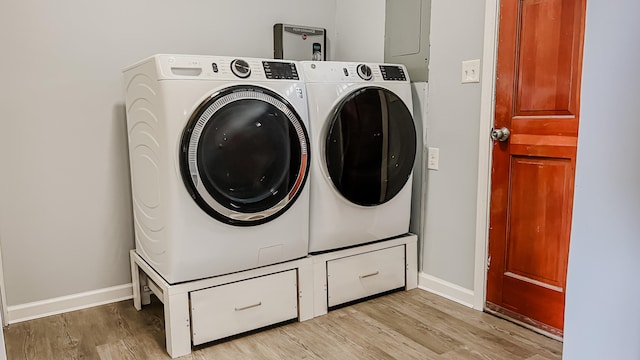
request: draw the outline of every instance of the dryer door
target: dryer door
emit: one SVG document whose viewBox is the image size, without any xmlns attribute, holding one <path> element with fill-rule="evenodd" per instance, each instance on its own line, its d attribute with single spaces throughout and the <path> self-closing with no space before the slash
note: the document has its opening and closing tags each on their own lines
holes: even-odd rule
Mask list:
<svg viewBox="0 0 640 360">
<path fill-rule="evenodd" d="M 181 151 L 181 172 L 186 186 L 194 200 L 206 213 L 220 221 L 233 225 L 244 226 L 261 224 L 277 218 L 292 205 L 302 190 L 306 181 L 309 161 L 307 132 L 299 116 L 294 109 L 284 98 L 269 90 L 253 86 L 238 86 L 229 88 L 214 95 L 202 103 L 192 116 L 182 136 Z"/>
<path fill-rule="evenodd" d="M 327 170 L 332 182 L 341 195 L 353 203 L 364 206 L 374 206 L 382 204 L 390 200 L 401 191 L 411 175 L 416 152 L 416 132 L 411 113 L 404 102 L 394 93 L 386 89 L 375 87 L 367 87 L 349 94 L 337 107 L 327 130 L 325 149 L 325 155 Z"/>
</svg>

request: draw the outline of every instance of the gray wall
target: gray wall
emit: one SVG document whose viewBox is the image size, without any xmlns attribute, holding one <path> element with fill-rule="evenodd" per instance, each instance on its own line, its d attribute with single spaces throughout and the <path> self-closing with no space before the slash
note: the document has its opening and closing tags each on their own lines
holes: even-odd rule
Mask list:
<svg viewBox="0 0 640 360">
<path fill-rule="evenodd" d="M 592 360 L 609 359 L 632 360 L 640 359 L 640 308 L 637 303 L 640 296 L 640 198 L 640 101 L 640 72 L 636 69 L 640 63 L 640 44 L 637 37 L 640 27 L 637 16 L 640 12 L 640 3 L 636 0 L 618 0 L 613 2 L 588 1 L 583 72 L 580 127 L 579 132 L 574 206 L 566 301 L 564 350 L 563 358 L 569 360 Z"/>
<path fill-rule="evenodd" d="M 0 80 L 0 232 L 8 306 L 130 283 L 128 250 L 133 248 L 128 162 L 121 78 L 121 68 L 153 53 L 192 53 L 272 57 L 272 24 L 280 22 L 326 27 L 331 38 L 336 14 L 336 1 L 288 0 L 248 0 L 243 2 L 146 0 L 89 2 L 77 0 L 5 2 L 0 13 Z"/>
<path fill-rule="evenodd" d="M 480 120 L 480 97 L 481 87 L 479 83 L 461 84 L 461 61 L 482 58 L 484 25 L 484 1 L 470 0 L 449 1 L 445 0 L 432 0 L 431 11 L 429 90 L 426 121 L 427 133 L 426 146 L 440 148 L 439 171 L 427 170 L 426 218 L 424 235 L 422 272 L 468 289 L 473 289 L 475 238 L 479 124 Z"/>
<path fill-rule="evenodd" d="M 334 41 L 334 60 L 345 61 L 354 61 L 383 62 L 384 58 L 385 9 L 385 0 L 337 0 L 336 4 L 335 25 L 336 41 Z"/>
</svg>

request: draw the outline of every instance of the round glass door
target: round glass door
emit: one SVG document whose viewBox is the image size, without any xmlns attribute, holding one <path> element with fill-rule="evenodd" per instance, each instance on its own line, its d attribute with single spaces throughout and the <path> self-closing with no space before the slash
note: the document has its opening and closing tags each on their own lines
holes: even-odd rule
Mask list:
<svg viewBox="0 0 640 360">
<path fill-rule="evenodd" d="M 181 170 L 186 187 L 197 204 L 212 217 L 229 224 L 242 226 L 262 224 L 277 217 L 293 204 L 306 182 L 309 161 L 308 150 L 308 137 L 302 121 L 288 102 L 277 94 L 266 89 L 246 86 L 230 88 L 213 96 L 203 103 L 192 116 L 182 136 L 181 151 Z"/>
<path fill-rule="evenodd" d="M 326 138 L 325 153 L 327 170 L 335 188 L 348 200 L 361 206 L 376 206 L 389 201 L 401 191 L 411 175 L 416 153 L 416 132 L 411 112 L 400 98 L 389 90 L 375 87 L 366 87 L 350 94 L 338 105 L 329 125 Z"/>
</svg>

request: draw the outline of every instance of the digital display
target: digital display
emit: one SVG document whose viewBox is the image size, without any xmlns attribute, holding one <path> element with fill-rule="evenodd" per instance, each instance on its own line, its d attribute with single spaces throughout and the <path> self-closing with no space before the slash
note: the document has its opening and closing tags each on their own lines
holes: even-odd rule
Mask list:
<svg viewBox="0 0 640 360">
<path fill-rule="evenodd" d="M 406 77 L 402 67 L 396 66 L 389 66 L 381 65 L 380 68 L 382 75 L 384 80 L 395 80 L 406 81 Z"/>
<path fill-rule="evenodd" d="M 282 73 L 283 73 L 290 69 L 290 68 L 289 64 L 285 63 L 274 62 L 269 64 L 270 67 L 273 72 Z"/>
<path fill-rule="evenodd" d="M 299 80 L 296 68 L 294 63 L 280 62 L 270 62 L 264 61 L 263 66 L 267 79 L 280 79 Z"/>
</svg>

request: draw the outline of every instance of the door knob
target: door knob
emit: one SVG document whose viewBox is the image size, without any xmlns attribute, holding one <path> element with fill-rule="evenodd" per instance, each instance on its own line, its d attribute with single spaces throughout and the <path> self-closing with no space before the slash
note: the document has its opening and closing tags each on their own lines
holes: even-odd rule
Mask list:
<svg viewBox="0 0 640 360">
<path fill-rule="evenodd" d="M 508 128 L 504 127 L 503 127 L 499 129 L 492 129 L 491 134 L 491 139 L 503 142 L 507 140 L 510 136 L 510 132 Z"/>
</svg>

